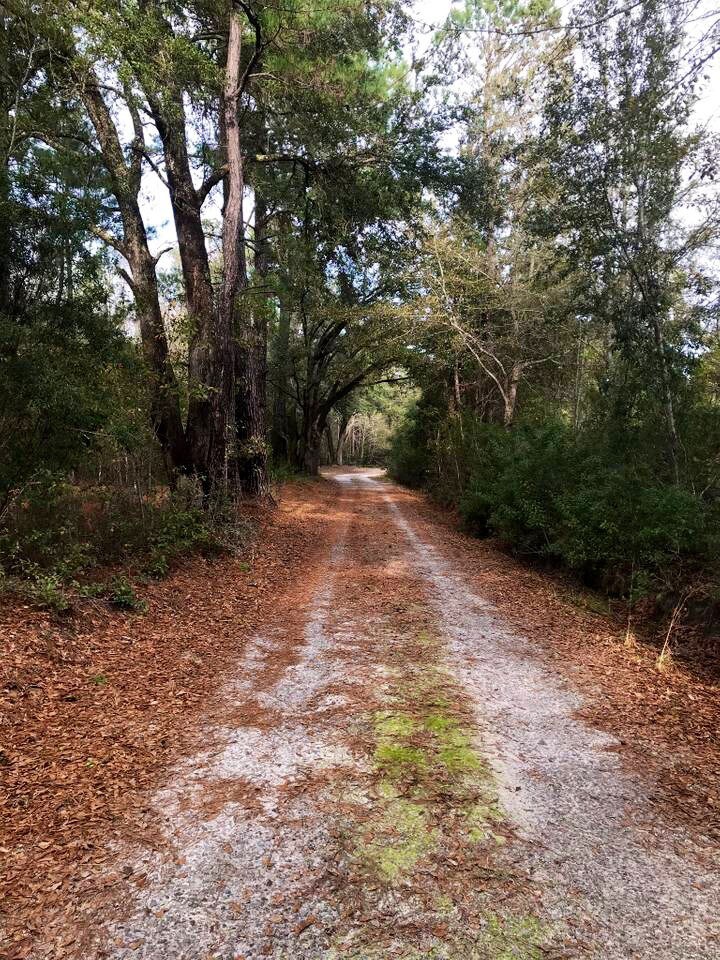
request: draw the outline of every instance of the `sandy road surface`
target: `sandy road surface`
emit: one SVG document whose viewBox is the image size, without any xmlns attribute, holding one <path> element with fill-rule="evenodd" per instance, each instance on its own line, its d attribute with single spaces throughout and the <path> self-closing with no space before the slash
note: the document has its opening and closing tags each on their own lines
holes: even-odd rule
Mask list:
<svg viewBox="0 0 720 960">
<path fill-rule="evenodd" d="M 133 894 L 99 920 L 83 956 L 154 960 L 376 958 L 519 958 L 580 957 L 694 960 L 720 958 L 720 852 L 712 843 L 662 819 L 647 801 L 648 784 L 622 766 L 619 742 L 576 718 L 582 700 L 569 679 L 501 619 L 444 546 L 442 530 L 416 512 L 402 493 L 373 472 L 335 471 L 324 492 L 333 534 L 317 570 L 297 570 L 315 584 L 305 609 L 294 610 L 289 624 L 256 633 L 217 696 L 225 712 L 213 711 L 203 750 L 179 764 L 152 801 L 164 820 L 165 843 L 157 850 L 117 849 Z"/>
</svg>

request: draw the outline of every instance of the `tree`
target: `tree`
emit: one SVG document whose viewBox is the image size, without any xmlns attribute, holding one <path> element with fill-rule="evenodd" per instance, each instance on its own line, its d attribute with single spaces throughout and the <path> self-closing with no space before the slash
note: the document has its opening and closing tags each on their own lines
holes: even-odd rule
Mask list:
<svg viewBox="0 0 720 960">
<path fill-rule="evenodd" d="M 535 223 L 545 236 L 554 235 L 584 268 L 591 289 L 590 310 L 607 318 L 614 335 L 613 347 L 631 368 L 644 370 L 652 392 L 661 398 L 669 466 L 675 482 L 679 484 L 681 444 L 676 415 L 676 396 L 686 347 L 682 334 L 669 341 L 673 313 L 684 284 L 683 272 L 694 254 L 714 235 L 719 220 L 716 202 L 690 225 L 680 212 L 696 203 L 704 179 L 711 171 L 703 141 L 688 128 L 696 71 L 682 59 L 684 5 L 648 0 L 626 8 L 609 0 L 591 0 L 577 9 L 575 23 L 588 25 L 579 34 L 580 56 L 566 55 L 556 67 L 548 93 L 536 156 L 545 167 L 547 192 L 538 202 Z"/>
<path fill-rule="evenodd" d="M 304 79 L 315 57 L 324 57 L 305 84 L 305 96 L 290 100 L 280 116 L 270 102 L 265 110 L 270 143 L 287 161 L 263 164 L 259 176 L 270 211 L 275 211 L 276 237 L 271 256 L 276 312 L 273 328 L 270 379 L 273 391 L 273 435 L 276 454 L 311 472 L 317 471 L 322 439 L 330 412 L 369 379 L 378 378 L 394 360 L 402 339 L 385 320 L 387 306 L 401 294 L 404 283 L 401 258 L 411 254 L 422 210 L 422 189 L 439 178 L 436 139 L 441 120 L 426 115 L 426 90 L 374 21 L 358 32 L 361 19 L 331 37 L 333 57 L 327 60 L 328 40 L 320 35 L 298 51 L 294 69 Z M 374 30 L 372 44 L 368 42 L 368 26 Z"/>
<path fill-rule="evenodd" d="M 49 49 L 24 21 L 3 12 L 0 24 L 0 241 L 0 517 L 8 501 L 24 487 L 57 472 L 71 469 L 90 452 L 104 432 L 121 423 L 126 412 L 118 402 L 120 378 L 136 367 L 132 348 L 122 335 L 123 312 L 110 297 L 107 259 L 99 252 L 85 249 L 82 237 L 99 216 L 105 187 L 82 143 L 69 136 L 83 129 L 82 119 L 71 99 L 58 102 L 48 75 Z M 33 133 L 53 121 L 56 141 L 65 143 L 59 151 L 39 140 Z M 141 387 L 132 395 L 135 405 L 145 405 Z"/>
<path fill-rule="evenodd" d="M 82 104 L 86 119 L 74 112 L 75 128 L 60 137 L 52 115 L 31 134 L 58 152 L 67 151 L 68 136 L 104 165 L 107 198 L 91 231 L 121 256 L 120 269 L 133 294 L 152 388 L 154 429 L 166 456 L 170 476 L 189 471 L 200 477 L 206 490 L 239 485 L 246 493 L 259 494 L 267 488 L 265 393 L 267 325 L 274 312 L 272 265 L 277 259 L 272 234 L 281 217 L 291 230 L 300 226 L 296 203 L 302 208 L 312 187 L 306 178 L 309 170 L 321 171 L 330 198 L 345 170 L 364 171 L 368 165 L 411 164 L 394 151 L 406 126 L 391 88 L 402 84 L 398 69 L 380 65 L 388 24 L 402 22 L 395 4 L 368 9 L 360 2 L 338 13 L 329 3 L 317 5 L 310 17 L 292 2 L 281 9 L 261 2 L 165 4 L 157 0 L 134 0 L 125 4 L 43 4 L 20 10 L 16 19 L 41 37 L 53 67 L 46 74 L 56 97 Z M 176 232 L 189 329 L 186 413 L 168 346 L 158 286 L 158 257 L 142 211 L 141 194 L 149 174 L 167 188 Z M 202 213 L 206 202 L 216 203 L 222 193 L 220 230 Z M 382 132 L 393 115 L 393 142 L 383 142 Z M 214 234 L 221 236 L 218 265 L 212 259 Z M 346 103 L 354 102 L 356 118 L 348 125 Z M 244 206 L 251 195 L 254 201 L 252 224 Z M 303 19 L 302 43 L 298 44 L 296 26 Z M 298 168 L 307 180 L 297 184 Z"/>
<path fill-rule="evenodd" d="M 518 229 L 490 244 L 457 218 L 450 226 L 439 228 L 428 241 L 420 283 L 420 296 L 411 309 L 414 328 L 428 355 L 452 367 L 451 400 L 457 409 L 471 401 L 482 419 L 497 419 L 507 427 L 514 423 L 520 382 L 543 365 L 562 363 L 570 347 L 573 326 L 570 308 L 571 280 L 559 280 L 548 247 L 534 244 Z"/>
</svg>

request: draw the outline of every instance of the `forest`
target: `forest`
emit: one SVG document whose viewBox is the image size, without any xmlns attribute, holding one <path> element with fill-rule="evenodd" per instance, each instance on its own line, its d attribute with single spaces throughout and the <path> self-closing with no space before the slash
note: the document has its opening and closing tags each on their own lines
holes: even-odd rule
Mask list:
<svg viewBox="0 0 720 960">
<path fill-rule="evenodd" d="M 264 960 L 717 960 L 720 898 L 720 269 L 720 12 L 712 0 L 0 0 L 0 956 L 13 960 Z"/>
<path fill-rule="evenodd" d="M 3 574 L 62 604 L 63 584 L 93 564 L 122 562 L 128 552 L 148 549 L 158 570 L 183 540 L 204 540 L 231 500 L 268 496 L 272 477 L 344 460 L 388 462 L 393 476 L 454 505 L 477 535 L 493 535 L 526 557 L 564 566 L 609 593 L 681 600 L 688 590 L 705 611 L 714 607 L 720 530 L 717 277 L 713 257 L 718 238 L 717 135 L 697 106 L 707 90 L 718 41 L 717 18 L 699 2 L 582 0 L 565 20 L 552 0 L 471 0 L 455 4 L 434 31 L 403 3 L 288 5 L 214 2 L 24 3 L 3 3 L 0 230 L 0 551 Z"/>
</svg>

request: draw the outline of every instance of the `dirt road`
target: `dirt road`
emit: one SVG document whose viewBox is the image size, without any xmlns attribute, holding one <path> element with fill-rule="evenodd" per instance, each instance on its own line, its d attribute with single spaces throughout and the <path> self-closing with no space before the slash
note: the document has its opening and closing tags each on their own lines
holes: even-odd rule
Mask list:
<svg viewBox="0 0 720 960">
<path fill-rule="evenodd" d="M 200 751 L 176 764 L 150 803 L 163 822 L 162 838 L 153 849 L 129 843 L 112 851 L 124 886 L 85 931 L 83 956 L 164 960 L 310 960 L 394 958 L 462 959 L 575 957 L 711 960 L 720 956 L 720 850 L 716 840 L 670 816 L 653 801 L 655 780 L 627 763 L 621 740 L 580 718 L 585 702 L 572 673 L 509 623 L 483 593 L 479 580 L 443 531 L 408 496 L 370 471 L 335 472 L 321 493 L 330 541 L 295 577 L 309 588 L 248 642 L 208 708 Z M 57 945 L 36 948 L 36 957 L 63 955 Z"/>
</svg>

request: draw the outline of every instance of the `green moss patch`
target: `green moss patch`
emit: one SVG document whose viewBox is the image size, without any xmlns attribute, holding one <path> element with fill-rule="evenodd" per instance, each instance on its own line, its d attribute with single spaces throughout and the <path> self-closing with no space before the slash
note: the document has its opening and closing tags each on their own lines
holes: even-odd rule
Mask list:
<svg viewBox="0 0 720 960">
<path fill-rule="evenodd" d="M 541 948 L 548 941 L 548 931 L 538 919 L 530 915 L 524 916 L 505 917 L 495 914 L 488 914 L 486 928 L 479 942 L 486 952 L 477 954 L 478 957 L 486 957 L 490 960 L 541 960 L 544 954 Z"/>
<path fill-rule="evenodd" d="M 363 960 L 390 956 L 410 960 L 537 960 L 548 937 L 539 922 L 519 910 L 514 915 L 505 884 L 505 871 L 490 864 L 488 854 L 507 841 L 500 831 L 503 819 L 491 767 L 475 747 L 473 728 L 457 683 L 443 667 L 438 641 L 425 633 L 402 648 L 400 657 L 393 647 L 391 685 L 378 710 L 368 718 L 371 736 L 374 785 L 368 792 L 352 832 L 355 861 L 364 866 L 359 876 L 364 904 L 361 916 L 373 915 L 379 897 L 378 886 L 393 888 L 386 902 L 391 913 L 404 916 L 409 912 L 424 919 L 419 929 L 373 923 L 336 942 L 328 957 Z M 500 890 L 507 915 L 492 913 L 494 890 Z M 471 918 L 465 914 L 469 898 L 475 903 Z"/>
<path fill-rule="evenodd" d="M 373 724 L 376 741 L 373 761 L 385 777 L 414 784 L 426 795 L 433 791 L 460 794 L 471 788 L 486 787 L 493 781 L 488 767 L 473 745 L 471 732 L 464 727 L 452 707 L 448 693 L 449 677 L 435 667 L 417 665 L 411 678 L 398 685 L 394 698 L 396 709 L 380 711 L 375 715 Z"/>
<path fill-rule="evenodd" d="M 476 843 L 492 840 L 500 846 L 506 842 L 505 837 L 495 832 L 493 827 L 504 820 L 502 812 L 495 801 L 479 802 L 469 805 L 465 812 L 467 826 L 468 838 L 471 842 Z"/>
<path fill-rule="evenodd" d="M 373 824 L 372 831 L 374 835 L 370 841 L 359 844 L 356 853 L 374 867 L 380 877 L 390 883 L 394 883 L 411 872 L 419 860 L 434 848 L 436 840 L 436 831 L 430 827 L 425 809 L 421 805 L 396 797 L 389 801 L 382 816 Z"/>
</svg>

